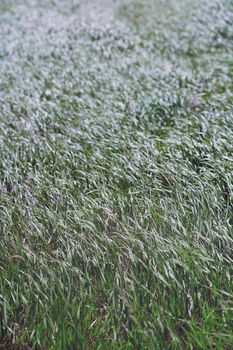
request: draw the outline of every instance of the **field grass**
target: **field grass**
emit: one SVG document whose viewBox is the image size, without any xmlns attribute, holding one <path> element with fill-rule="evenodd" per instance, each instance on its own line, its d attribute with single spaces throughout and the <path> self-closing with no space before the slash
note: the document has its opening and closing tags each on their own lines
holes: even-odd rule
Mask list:
<svg viewBox="0 0 233 350">
<path fill-rule="evenodd" d="M 64 350 L 69 349 L 168 349 L 172 350 L 233 349 L 233 69 L 233 4 L 231 0 L 53 0 L 0 0 L 0 313 L 0 349 Z"/>
</svg>

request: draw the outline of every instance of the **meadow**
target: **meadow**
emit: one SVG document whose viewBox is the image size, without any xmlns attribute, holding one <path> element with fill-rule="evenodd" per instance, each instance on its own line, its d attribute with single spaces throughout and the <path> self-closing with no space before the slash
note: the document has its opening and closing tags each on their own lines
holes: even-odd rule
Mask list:
<svg viewBox="0 0 233 350">
<path fill-rule="evenodd" d="M 178 350 L 233 350 L 233 69 L 233 4 L 231 0 L 0 0 L 0 349 L 5 350 L 133 349 Z"/>
</svg>

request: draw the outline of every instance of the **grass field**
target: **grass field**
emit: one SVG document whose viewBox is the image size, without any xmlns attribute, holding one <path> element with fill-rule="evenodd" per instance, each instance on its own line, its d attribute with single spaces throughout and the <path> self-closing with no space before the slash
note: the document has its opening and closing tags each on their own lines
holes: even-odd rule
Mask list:
<svg viewBox="0 0 233 350">
<path fill-rule="evenodd" d="M 233 0 L 0 0 L 0 349 L 74 350 L 78 349 L 142 349 L 169 350 L 233 349 L 233 24 Z"/>
</svg>

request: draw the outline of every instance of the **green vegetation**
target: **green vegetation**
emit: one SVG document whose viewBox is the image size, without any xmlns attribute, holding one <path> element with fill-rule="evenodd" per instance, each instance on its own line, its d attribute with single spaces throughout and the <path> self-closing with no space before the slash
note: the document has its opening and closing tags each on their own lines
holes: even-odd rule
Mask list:
<svg viewBox="0 0 233 350">
<path fill-rule="evenodd" d="M 0 349 L 107 349 L 219 349 L 233 349 L 233 47 L 233 4 L 231 0 L 68 0 L 1 0 L 0 5 L 0 290 Z"/>
</svg>

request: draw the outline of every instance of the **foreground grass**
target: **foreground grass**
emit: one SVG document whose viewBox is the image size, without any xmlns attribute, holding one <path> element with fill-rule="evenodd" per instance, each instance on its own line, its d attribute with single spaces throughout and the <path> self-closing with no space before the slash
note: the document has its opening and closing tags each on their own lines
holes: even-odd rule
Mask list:
<svg viewBox="0 0 233 350">
<path fill-rule="evenodd" d="M 231 1 L 159 1 L 146 0 L 96 1 L 17 1 L 1 2 L 0 31 L 2 36 L 0 42 L 0 100 L 1 156 L 0 165 L 1 187 L 0 225 L 0 349 L 233 349 L 233 284 L 232 280 L 233 244 L 233 110 L 232 101 L 233 83 L 233 37 L 232 26 L 233 10 Z"/>
</svg>

